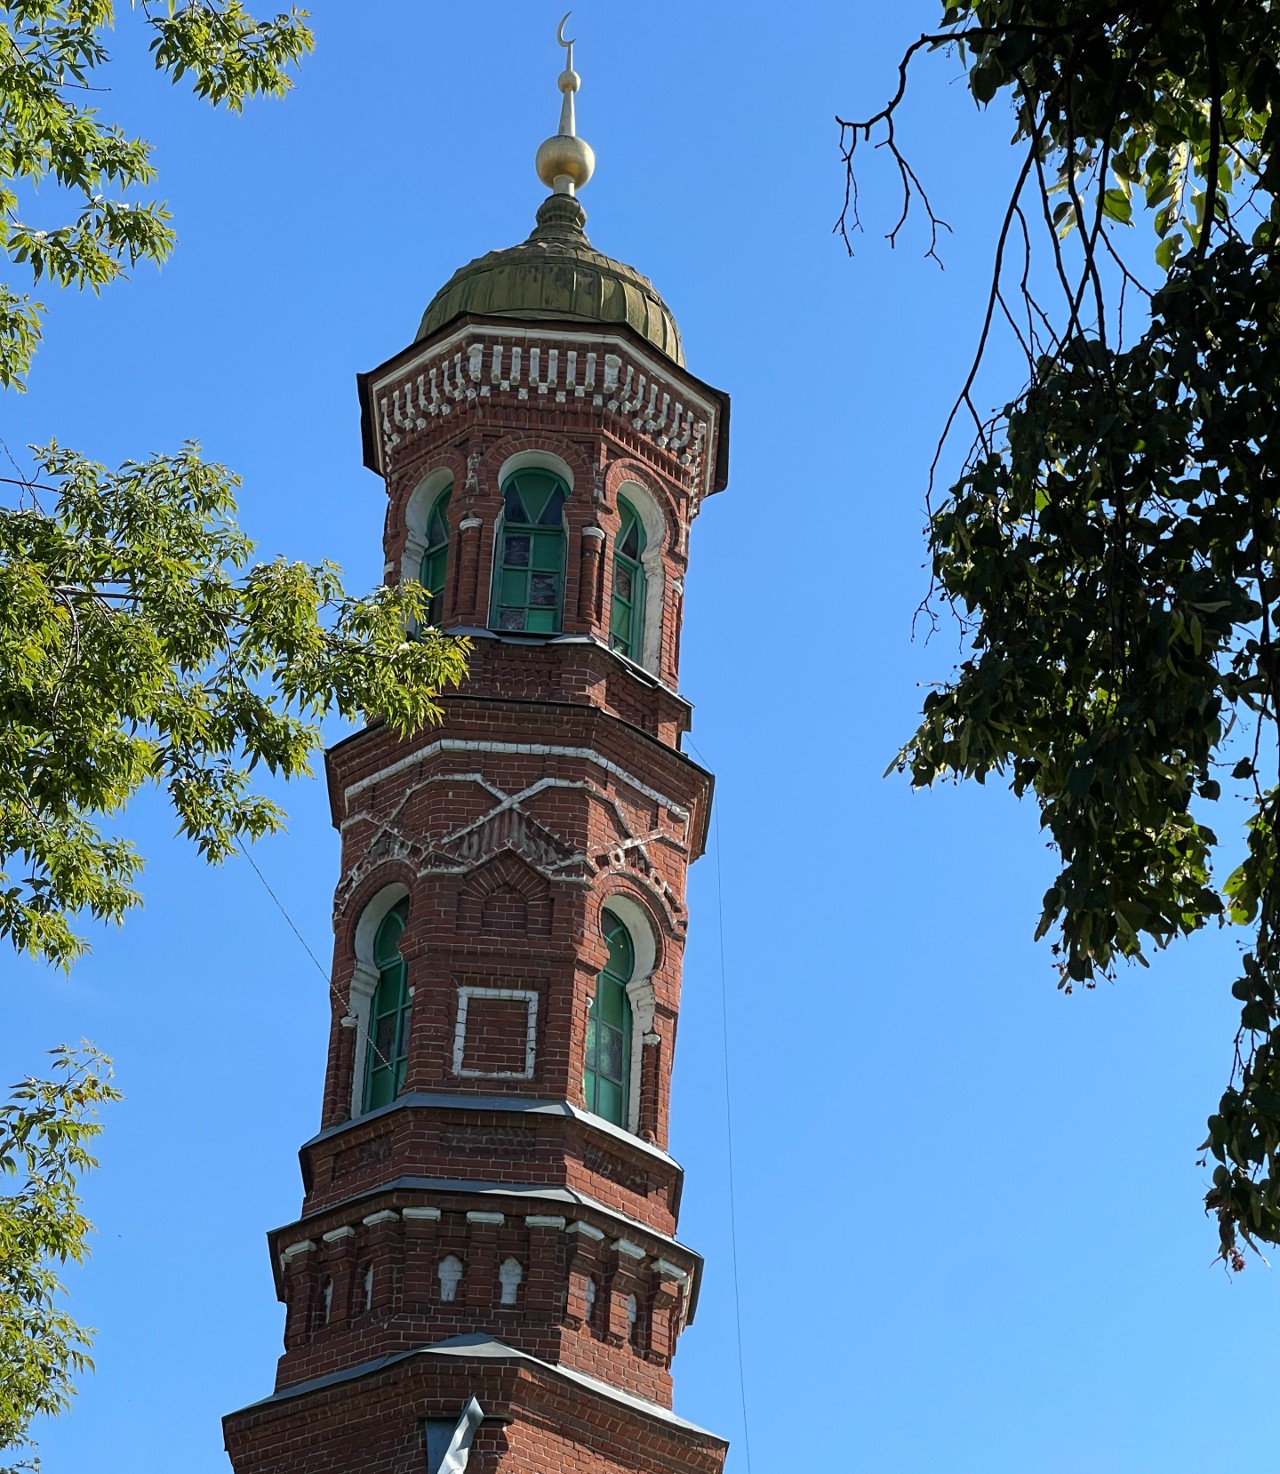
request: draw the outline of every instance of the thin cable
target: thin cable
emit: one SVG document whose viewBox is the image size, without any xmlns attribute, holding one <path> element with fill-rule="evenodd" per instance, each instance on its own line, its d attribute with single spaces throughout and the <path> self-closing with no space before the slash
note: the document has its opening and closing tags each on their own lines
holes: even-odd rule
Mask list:
<svg viewBox="0 0 1280 1474">
<path fill-rule="evenodd" d="M 334 984 L 328 971 L 323 967 L 254 859 L 241 840 L 237 838 L 237 847 L 248 862 L 293 933 L 325 981 L 331 995 L 342 1010 L 344 1018 L 356 1018 L 348 1000 L 344 999 Z M 370 1029 L 366 1036 L 366 1048 L 372 1051 L 377 1063 L 383 1067 L 392 1067 L 392 1063 L 378 1046 Z"/>
<path fill-rule="evenodd" d="M 342 1001 L 327 972 L 313 952 L 281 901 L 267 881 L 258 865 L 241 840 L 237 838 L 237 845 L 242 855 L 248 862 L 279 911 L 336 998 Z"/>
<path fill-rule="evenodd" d="M 745 1386 L 745 1362 L 739 1269 L 730 1056 L 722 869 L 721 862 L 722 847 L 718 808 L 713 805 L 712 816 L 715 839 L 715 859 L 720 967 L 720 989 L 727 1148 L 732 1280 L 733 1284 L 739 1383 L 745 1460 L 748 1474 L 752 1468 L 747 1397 Z M 709 766 L 693 742 L 688 743 L 704 767 Z"/>
</svg>

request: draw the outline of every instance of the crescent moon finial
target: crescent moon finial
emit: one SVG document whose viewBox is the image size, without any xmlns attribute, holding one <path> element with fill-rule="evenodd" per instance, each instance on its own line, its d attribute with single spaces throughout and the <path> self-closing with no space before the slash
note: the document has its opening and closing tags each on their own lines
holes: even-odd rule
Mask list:
<svg viewBox="0 0 1280 1474">
<path fill-rule="evenodd" d="M 564 33 L 566 24 L 572 13 L 571 11 L 565 13 L 558 25 L 556 36 L 558 42 L 567 52 L 565 68 L 565 75 L 574 74 L 574 57 L 573 50 L 576 38 L 566 38 Z"/>
<path fill-rule="evenodd" d="M 545 141 L 538 151 L 537 166 L 539 176 L 555 193 L 573 196 L 576 188 L 586 183 L 594 169 L 594 155 L 585 141 L 577 138 L 574 98 L 582 80 L 574 69 L 574 39 L 566 36 L 565 29 L 573 11 L 568 11 L 560 20 L 556 34 L 557 43 L 566 50 L 565 66 L 556 81 L 562 100 L 559 130 L 553 138 Z"/>
</svg>

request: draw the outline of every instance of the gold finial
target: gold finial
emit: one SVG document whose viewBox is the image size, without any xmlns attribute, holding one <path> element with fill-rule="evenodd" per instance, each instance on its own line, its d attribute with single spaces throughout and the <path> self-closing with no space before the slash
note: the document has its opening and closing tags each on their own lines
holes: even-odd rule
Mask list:
<svg viewBox="0 0 1280 1474">
<path fill-rule="evenodd" d="M 557 194 L 573 196 L 576 189 L 586 184 L 593 173 L 595 162 L 593 151 L 587 143 L 576 135 L 574 95 L 581 85 L 581 79 L 573 68 L 574 39 L 565 39 L 564 28 L 572 12 L 567 12 L 560 22 L 557 31 L 557 41 L 567 52 L 565 68 L 558 77 L 557 84 L 563 95 L 559 132 L 539 147 L 536 158 L 536 169 L 541 180 Z"/>
</svg>

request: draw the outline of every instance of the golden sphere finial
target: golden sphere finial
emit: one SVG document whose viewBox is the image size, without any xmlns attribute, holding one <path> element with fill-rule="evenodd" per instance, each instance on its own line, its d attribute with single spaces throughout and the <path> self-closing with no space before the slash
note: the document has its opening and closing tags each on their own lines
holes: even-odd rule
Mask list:
<svg viewBox="0 0 1280 1474">
<path fill-rule="evenodd" d="M 573 67 L 574 39 L 566 39 L 564 29 L 571 12 L 566 12 L 557 29 L 557 41 L 567 52 L 565 68 L 558 77 L 557 84 L 563 96 L 559 130 L 556 135 L 544 141 L 537 151 L 535 165 L 540 179 L 555 193 L 572 195 L 590 179 L 595 167 L 594 153 L 585 140 L 577 138 L 574 99 L 582 80 Z"/>
</svg>

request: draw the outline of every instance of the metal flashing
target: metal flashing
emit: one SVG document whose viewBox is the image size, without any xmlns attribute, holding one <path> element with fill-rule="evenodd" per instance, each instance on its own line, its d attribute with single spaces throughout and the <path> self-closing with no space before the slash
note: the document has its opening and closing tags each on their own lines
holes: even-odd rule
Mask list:
<svg viewBox="0 0 1280 1474">
<path fill-rule="evenodd" d="M 724 1444 L 728 1441 L 649 1400 L 616 1388 L 584 1373 L 548 1362 L 481 1334 L 451 1338 L 442 1342 L 415 1347 L 281 1389 L 239 1411 L 247 1413 L 372 1375 L 419 1356 L 513 1362 L 569 1382 L 591 1394 L 642 1413 L 666 1424 Z"/>
</svg>

